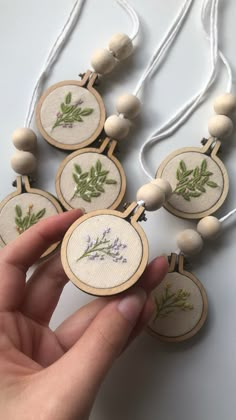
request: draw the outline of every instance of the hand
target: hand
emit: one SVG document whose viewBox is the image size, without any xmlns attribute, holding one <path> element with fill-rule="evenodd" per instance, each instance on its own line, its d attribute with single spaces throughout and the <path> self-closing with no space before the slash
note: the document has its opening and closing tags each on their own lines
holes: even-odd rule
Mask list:
<svg viewBox="0 0 236 420">
<path fill-rule="evenodd" d="M 137 286 L 133 287 L 129 292 L 117 297 L 96 299 L 73 314 L 53 332 L 49 327 L 49 323 L 64 287 L 68 280 L 63 270 L 58 253 L 46 261 L 41 262 L 27 283 L 25 279 L 28 268 L 35 263 L 51 244 L 60 241 L 69 227 L 82 213 L 79 209 L 43 220 L 29 229 L 0 251 L 0 408 L 1 418 L 5 420 L 83 420 L 87 419 L 100 385 L 115 360 L 148 321 L 153 311 L 153 303 L 149 293 L 163 279 L 167 270 L 167 263 L 164 257 L 156 259 L 149 265 Z M 80 292 L 75 289 L 75 294 Z"/>
</svg>

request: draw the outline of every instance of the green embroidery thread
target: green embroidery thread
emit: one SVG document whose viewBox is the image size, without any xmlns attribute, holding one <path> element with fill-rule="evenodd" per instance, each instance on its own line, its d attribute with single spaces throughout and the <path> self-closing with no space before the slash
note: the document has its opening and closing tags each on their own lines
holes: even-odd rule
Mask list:
<svg viewBox="0 0 236 420">
<path fill-rule="evenodd" d="M 167 284 L 163 293 L 159 300 L 155 297 L 156 310 L 156 314 L 154 319 L 154 323 L 158 319 L 167 317 L 168 315 L 176 310 L 187 311 L 193 310 L 194 306 L 187 301 L 188 297 L 192 294 L 183 289 L 179 289 L 175 292 L 171 292 L 172 284 Z"/>
<path fill-rule="evenodd" d="M 109 171 L 104 169 L 100 160 L 98 159 L 95 165 L 90 168 L 88 172 L 82 172 L 81 168 L 78 164 L 74 164 L 74 172 L 72 173 L 73 179 L 75 183 L 75 190 L 71 200 L 75 197 L 81 198 L 87 202 L 91 202 L 92 199 L 100 196 L 101 194 L 106 192 L 104 186 L 107 185 L 113 185 L 117 184 L 117 180 L 107 178 Z"/>
<path fill-rule="evenodd" d="M 28 210 L 25 216 L 23 215 L 22 208 L 18 205 L 15 206 L 15 208 L 16 218 L 15 216 L 16 229 L 19 234 L 19 235 L 35 224 L 44 216 L 46 212 L 45 208 L 36 213 L 37 214 L 33 213 L 33 204 L 28 205 Z"/>
<path fill-rule="evenodd" d="M 218 187 L 217 183 L 213 182 L 210 178 L 213 174 L 213 173 L 207 170 L 207 162 L 205 158 L 200 165 L 194 168 L 196 169 L 188 170 L 184 161 L 182 160 L 180 161 L 179 166 L 176 173 L 176 177 L 178 181 L 175 189 L 173 193 L 180 195 L 187 201 L 191 201 L 191 198 L 196 198 L 201 196 L 202 194 L 207 192 L 206 187 L 214 188 Z"/>
<path fill-rule="evenodd" d="M 57 127 L 61 126 L 65 128 L 73 128 L 73 124 L 77 122 L 84 122 L 83 117 L 89 116 L 94 110 L 93 108 L 81 108 L 80 106 L 83 102 L 82 100 L 78 100 L 75 104 L 71 104 L 72 99 L 72 95 L 70 91 L 65 97 L 65 99 L 63 103 L 61 103 L 60 107 L 60 111 L 57 112 L 56 117 L 57 117 L 55 122 L 52 128 L 52 131 Z"/>
</svg>

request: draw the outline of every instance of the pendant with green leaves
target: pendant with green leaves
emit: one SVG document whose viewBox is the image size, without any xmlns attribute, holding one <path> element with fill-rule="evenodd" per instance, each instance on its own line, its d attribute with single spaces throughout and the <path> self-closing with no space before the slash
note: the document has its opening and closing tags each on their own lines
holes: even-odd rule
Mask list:
<svg viewBox="0 0 236 420">
<path fill-rule="evenodd" d="M 169 262 L 169 270 L 163 281 L 153 290 L 153 297 L 155 305 L 155 310 L 152 318 L 148 326 L 149 332 L 163 341 L 172 342 L 177 342 L 184 341 L 194 336 L 202 327 L 207 317 L 208 305 L 206 292 L 203 286 L 193 273 L 188 272 L 184 266 L 185 264 L 184 255 L 172 253 L 168 258 Z"/>
<path fill-rule="evenodd" d="M 46 209 L 45 208 L 41 209 L 40 210 L 35 212 L 34 210 L 34 206 L 35 205 L 31 204 L 28 206 L 28 210 L 24 213 L 21 206 L 16 204 L 15 209 L 15 219 L 16 229 L 19 234 L 21 234 L 41 220 L 46 213 Z"/>
<path fill-rule="evenodd" d="M 223 204 L 227 196 L 229 189 L 229 181 L 227 171 L 223 163 L 217 155 L 221 145 L 220 141 L 211 138 L 202 140 L 203 147 L 185 147 L 173 152 L 164 159 L 157 171 L 156 177 L 165 179 L 171 184 L 173 192 L 169 198 L 163 205 L 168 211 L 176 216 L 186 219 L 200 219 L 215 213 Z"/>
<path fill-rule="evenodd" d="M 80 165 L 74 163 L 74 170 L 72 174 L 73 179 L 75 184 L 74 189 L 74 193 L 71 200 L 76 197 L 80 198 L 87 202 L 90 202 L 103 194 L 107 192 L 108 186 L 116 185 L 117 181 L 109 177 L 109 170 L 103 167 L 101 161 L 98 159 L 95 165 L 92 165 L 88 171 L 83 171 Z"/>
<path fill-rule="evenodd" d="M 57 127 L 69 128 L 73 128 L 75 123 L 83 123 L 84 119 L 83 118 L 88 116 L 93 113 L 94 109 L 86 107 L 82 108 L 83 101 L 81 98 L 73 103 L 72 99 L 72 93 L 68 92 L 65 97 L 64 101 L 60 105 L 60 109 L 56 115 L 56 119 L 52 127 L 52 131 Z"/>
</svg>

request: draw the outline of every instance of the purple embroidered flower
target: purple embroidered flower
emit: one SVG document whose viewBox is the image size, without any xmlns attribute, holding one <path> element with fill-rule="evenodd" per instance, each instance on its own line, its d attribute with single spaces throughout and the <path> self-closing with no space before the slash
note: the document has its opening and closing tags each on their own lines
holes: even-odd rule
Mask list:
<svg viewBox="0 0 236 420">
<path fill-rule="evenodd" d="M 112 231 L 110 227 L 105 228 L 100 238 L 99 235 L 96 239 L 92 239 L 89 234 L 86 239 L 86 247 L 83 253 L 77 260 L 78 262 L 82 259 L 87 258 L 91 261 L 100 260 L 98 261 L 103 261 L 109 258 L 114 262 L 119 263 L 117 262 L 127 263 L 127 259 L 121 254 L 121 250 L 127 249 L 127 245 L 122 243 L 118 236 L 114 240 L 108 238 L 109 234 L 112 234 Z"/>
</svg>

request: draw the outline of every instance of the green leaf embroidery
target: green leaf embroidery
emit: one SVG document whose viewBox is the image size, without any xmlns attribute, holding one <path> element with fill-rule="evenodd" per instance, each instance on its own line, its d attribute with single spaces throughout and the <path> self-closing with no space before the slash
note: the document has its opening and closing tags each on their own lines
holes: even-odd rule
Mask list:
<svg viewBox="0 0 236 420">
<path fill-rule="evenodd" d="M 187 169 L 186 163 L 182 159 L 180 162 L 176 172 L 176 178 L 178 182 L 174 191 L 175 194 L 180 195 L 187 201 L 191 201 L 191 198 L 199 198 L 202 194 L 207 192 L 206 186 L 211 188 L 215 188 L 219 186 L 216 183 L 208 179 L 214 174 L 211 172 L 207 171 L 207 161 L 205 158 L 201 163 L 200 167 L 197 166 L 193 169 Z"/>
<path fill-rule="evenodd" d="M 15 209 L 16 213 L 19 218 L 22 216 L 22 210 L 20 206 L 18 205 L 16 205 Z"/>
<path fill-rule="evenodd" d="M 65 101 L 66 104 L 70 104 L 71 102 L 72 96 L 70 91 L 66 96 Z"/>
<path fill-rule="evenodd" d="M 180 163 L 180 168 L 182 171 L 183 172 L 187 171 L 185 170 L 187 169 L 185 164 L 183 160 L 181 160 Z"/>
<path fill-rule="evenodd" d="M 16 215 L 15 219 L 16 229 L 19 234 L 23 233 L 26 230 L 30 227 L 37 223 L 45 214 L 46 212 L 46 208 L 42 209 L 36 213 L 33 213 L 33 206 L 32 204 L 28 206 L 28 210 L 25 216 L 23 216 L 22 208 L 18 205 L 15 206 L 15 211 Z"/>
<path fill-rule="evenodd" d="M 211 187 L 214 188 L 216 188 L 218 186 L 215 182 L 211 181 L 208 181 L 206 184 Z"/>
<path fill-rule="evenodd" d="M 117 182 L 115 180 L 111 179 L 107 179 L 106 181 L 105 179 L 105 184 L 111 185 L 112 184 L 117 184 Z"/>
<path fill-rule="evenodd" d="M 204 159 L 201 164 L 201 172 L 205 172 L 206 168 L 207 168 L 207 164 L 206 159 Z"/>
<path fill-rule="evenodd" d="M 93 113 L 94 109 L 92 108 L 81 108 L 81 106 L 80 106 L 83 102 L 82 100 L 78 100 L 75 104 L 71 105 L 72 97 L 72 93 L 68 92 L 65 97 L 64 102 L 60 104 L 60 109 L 57 113 L 56 115 L 56 119 L 52 128 L 52 131 L 57 127 L 61 126 L 65 128 L 73 128 L 74 124 L 75 123 L 79 123 L 84 121 L 82 117 L 86 117 Z"/>
<path fill-rule="evenodd" d="M 159 319 L 168 317 L 167 316 L 171 313 L 178 310 L 183 311 L 189 311 L 194 309 L 194 306 L 188 302 L 188 298 L 192 294 L 183 289 L 179 289 L 175 292 L 171 292 L 172 284 L 167 284 L 160 299 L 155 298 L 156 310 L 154 321 L 155 323 Z"/>
<path fill-rule="evenodd" d="M 75 187 L 73 196 L 72 196 L 71 200 L 76 197 L 81 198 L 87 202 L 91 202 L 92 199 L 100 196 L 101 194 L 106 192 L 105 185 L 116 185 L 117 181 L 113 179 L 107 179 L 107 175 L 109 174 L 109 171 L 102 168 L 102 164 L 99 158 L 94 166 L 93 164 L 89 170 L 83 173 L 81 168 L 78 164 L 74 164 L 74 170 L 76 171 L 71 174 L 75 183 Z"/>
</svg>

